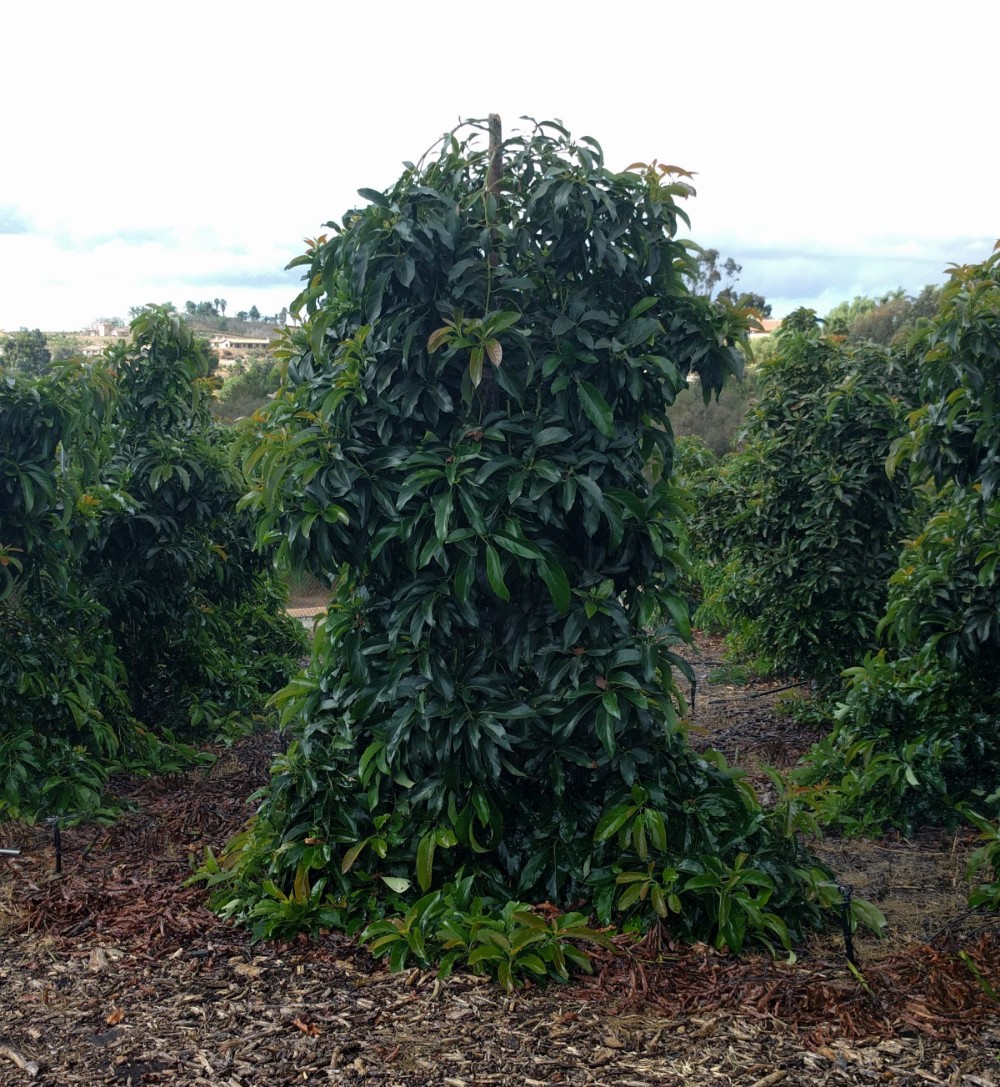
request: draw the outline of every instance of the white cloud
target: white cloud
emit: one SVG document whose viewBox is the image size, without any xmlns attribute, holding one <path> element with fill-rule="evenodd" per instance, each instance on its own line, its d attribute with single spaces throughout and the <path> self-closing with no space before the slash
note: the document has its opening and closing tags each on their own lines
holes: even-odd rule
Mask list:
<svg viewBox="0 0 1000 1087">
<path fill-rule="evenodd" d="M 438 0 L 418 6 L 390 0 L 373 13 L 313 0 L 295 6 L 175 0 L 166 10 L 104 0 L 84 5 L 57 0 L 43 7 L 19 5 L 4 13 L 7 50 L 0 80 L 5 109 L 4 222 L 28 228 L 25 235 L 0 234 L 0 326 L 76 324 L 149 298 L 219 297 L 276 311 L 296 293 L 280 286 L 283 267 L 323 225 L 357 202 L 357 187 L 385 187 L 460 117 L 499 111 L 509 132 L 522 114 L 556 118 L 602 141 L 611 167 L 656 156 L 698 171 L 691 235 L 744 263 L 743 286 L 818 302 L 843 289 L 919 288 L 935 265 L 983 257 L 1000 231 L 994 198 L 993 73 L 1000 7 L 991 0 L 968 0 L 960 13 L 893 0 L 883 2 L 762 0 L 751 8 L 731 0 L 695 7 L 643 0 L 597 15 L 516 0 L 499 9 Z"/>
</svg>

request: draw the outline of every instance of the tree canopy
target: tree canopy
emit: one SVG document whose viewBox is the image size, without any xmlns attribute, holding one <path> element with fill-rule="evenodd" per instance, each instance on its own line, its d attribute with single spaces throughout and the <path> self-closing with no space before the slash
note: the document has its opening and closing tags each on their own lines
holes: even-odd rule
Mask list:
<svg viewBox="0 0 1000 1087">
<path fill-rule="evenodd" d="M 933 316 L 940 302 L 942 287 L 928 284 L 915 296 L 907 295 L 901 287 L 879 297 L 857 296 L 850 302 L 844 301 L 830 311 L 824 319 L 826 331 L 831 334 L 843 336 L 849 344 L 870 342 L 888 346 L 898 337 L 902 340 L 913 330 L 920 319 Z"/>
<path fill-rule="evenodd" d="M 731 256 L 722 261 L 719 250 L 714 248 L 702 249 L 695 249 L 695 264 L 691 279 L 695 293 L 734 305 L 752 308 L 762 317 L 770 317 L 772 307 L 766 301 L 763 295 L 755 292 L 737 292 L 736 285 L 742 272 L 742 266 Z"/>
<path fill-rule="evenodd" d="M 608 171 L 598 144 L 547 122 L 505 141 L 502 177 L 474 122 L 386 191 L 360 190 L 368 206 L 349 213 L 294 263 L 304 269 L 303 327 L 285 333 L 286 382 L 246 439 L 263 539 L 277 538 L 293 562 L 335 582 L 336 602 L 319 626 L 307 673 L 279 696 L 292 737 L 253 825 L 228 851 L 215 904 L 264 935 L 312 923 L 367 930 L 374 948 L 401 962 L 453 953 L 511 976 L 508 955 L 474 947 L 459 929 L 477 911 L 502 927 L 528 902 L 589 903 L 602 919 L 671 917 L 678 928 L 738 949 L 746 939 L 778 940 L 819 921 L 825 875 L 808 861 L 780 815 L 763 812 L 751 790 L 715 756 L 695 756 L 680 730 L 675 644 L 689 629 L 678 586 L 679 508 L 669 477 L 673 446 L 665 410 L 693 372 L 708 396 L 740 369 L 748 314 L 716 307 L 686 287 L 692 258 L 676 236 L 688 187 L 672 168 Z M 654 485 L 643 471 L 655 452 L 667 471 Z M 556 956 L 526 969 L 565 973 Z"/>
<path fill-rule="evenodd" d="M 30 331 L 24 328 L 7 336 L 2 343 L 2 365 L 9 370 L 33 376 L 44 374 L 51 363 L 52 356 L 43 333 L 37 329 Z"/>
<path fill-rule="evenodd" d="M 769 668 L 807 675 L 828 684 L 876 643 L 876 630 L 912 500 L 906 479 L 889 480 L 884 465 L 907 410 L 917 407 L 913 364 L 871 346 L 848 348 L 823 333 L 811 309 L 791 313 L 774 337 L 775 352 L 756 372 L 756 389 L 740 451 L 713 468 L 694 518 L 699 550 L 705 562 L 718 569 L 709 602 L 726 610 L 741 650 Z"/>
<path fill-rule="evenodd" d="M 95 362 L 56 363 L 39 378 L 13 373 L 0 382 L 0 719 L 0 816 L 85 815 L 102 807 L 104 785 L 115 770 L 177 769 L 195 753 L 177 738 L 197 740 L 246 728 L 270 691 L 286 680 L 301 650 L 302 629 L 284 613 L 268 550 L 255 552 L 252 514 L 236 509 L 246 483 L 229 456 L 229 436 L 212 425 L 206 406 L 210 390 L 207 363 L 185 323 L 165 307 L 146 307 L 131 325 L 132 343 L 119 342 Z"/>
</svg>

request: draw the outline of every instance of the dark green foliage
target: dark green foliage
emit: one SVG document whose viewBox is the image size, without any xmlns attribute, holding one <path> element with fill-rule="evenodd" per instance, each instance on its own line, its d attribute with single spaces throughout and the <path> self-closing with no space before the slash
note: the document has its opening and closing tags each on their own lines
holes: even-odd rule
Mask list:
<svg viewBox="0 0 1000 1087">
<path fill-rule="evenodd" d="M 933 316 L 939 305 L 942 290 L 940 286 L 926 285 L 917 296 L 908 296 L 901 287 L 878 298 L 857 296 L 850 302 L 842 302 L 827 314 L 824 319 L 826 332 L 831 335 L 843 336 L 848 344 L 875 343 L 888 347 L 891 343 L 904 341 L 921 319 Z"/>
<path fill-rule="evenodd" d="M 269 551 L 255 552 L 252 515 L 235 509 L 246 487 L 229 454 L 230 433 L 211 424 L 208 374 L 211 363 L 184 323 L 168 310 L 153 307 L 132 322 L 132 342 L 114 349 L 109 361 L 119 380 L 119 402 L 108 438 L 108 459 L 101 476 L 114 498 L 103 505 L 95 536 L 83 557 L 83 576 L 108 612 L 108 622 L 129 680 L 129 697 L 135 715 L 147 725 L 203 732 L 206 719 L 216 726 L 228 715 L 245 715 L 261 705 L 301 648 L 301 635 L 296 623 L 283 615 Z"/>
<path fill-rule="evenodd" d="M 689 255 L 674 236 L 686 187 L 651 167 L 640 174 L 608 172 L 593 140 L 572 142 L 559 126 L 546 125 L 505 143 L 505 176 L 496 195 L 487 189 L 487 152 L 449 136 L 435 161 L 408 170 L 388 193 L 361 190 L 370 205 L 348 215 L 304 255 L 306 323 L 286 336 L 287 381 L 246 442 L 264 540 L 278 535 L 295 565 L 337 582 L 334 600 L 318 630 L 309 670 L 279 697 L 291 738 L 253 825 L 204 876 L 217 885 L 216 906 L 264 935 L 327 923 L 354 931 L 386 914 L 398 934 L 427 894 L 468 918 L 455 890 L 471 875 L 483 912 L 502 920 L 516 902 L 590 903 L 601 919 L 671 917 L 678 930 L 739 949 L 745 940 L 786 939 L 819 920 L 823 881 L 789 832 L 776 827 L 744 782 L 717 760 L 694 756 L 679 729 L 672 646 L 688 625 L 677 577 L 681 506 L 669 479 L 674 448 L 665 411 L 692 372 L 708 396 L 739 368 L 746 316 L 690 295 L 682 275 Z M 431 922 L 413 944 L 417 960 L 437 959 L 454 946 Z M 654 452 L 666 472 L 652 485 L 643 472 Z M 378 923 L 368 930 L 377 950 L 393 932 Z M 633 890 L 637 870 L 665 891 Z"/>
<path fill-rule="evenodd" d="M 0 346 L 0 371 L 5 370 L 22 373 L 31 376 L 38 376 L 46 372 L 51 362 L 52 356 L 43 333 L 37 329 L 31 331 L 23 328 L 18 331 L 5 337 Z"/>
<path fill-rule="evenodd" d="M 0 561 L 0 599 L 12 592 L 16 572 L 25 583 L 37 584 L 46 572 L 68 562 L 74 554 L 73 511 L 84 486 L 96 482 L 100 428 L 108 415 L 113 395 L 112 376 L 98 368 L 89 375 L 70 365 L 53 368 L 53 373 L 35 382 L 17 374 L 0 375 Z M 60 451 L 71 445 L 80 451 L 71 471 L 64 470 Z"/>
<path fill-rule="evenodd" d="M 983 692 L 997 691 L 1000 667 L 1000 501 L 983 502 L 981 487 L 963 488 L 949 483 L 935 496 L 935 506 L 921 532 L 904 546 L 898 569 L 891 578 L 885 624 L 902 653 L 922 652 L 938 658 L 947 669 L 961 674 L 974 688 Z"/>
<path fill-rule="evenodd" d="M 281 382 L 280 368 L 270 356 L 252 359 L 247 365 L 238 364 L 225 379 L 212 406 L 213 413 L 218 417 L 230 421 L 249 416 L 267 403 L 270 397 L 278 388 Z"/>
<path fill-rule="evenodd" d="M 995 813 L 1000 807 L 1000 618 L 1000 547 L 1000 498 L 997 494 L 1000 458 L 1000 414 L 996 400 L 1000 379 L 1000 254 L 979 265 L 956 268 L 943 291 L 939 314 L 919 328 L 912 345 L 920 354 L 922 408 L 908 416 L 908 432 L 896 442 L 889 465 L 897 471 L 910 456 L 913 480 L 928 493 L 923 529 L 906 542 L 891 580 L 883 629 L 892 644 L 892 654 L 879 654 L 854 672 L 830 741 L 812 752 L 804 777 L 841 783 L 840 795 L 831 795 L 833 811 L 844 823 L 909 825 L 954 817 L 955 802 L 969 801 L 977 810 Z"/>
<path fill-rule="evenodd" d="M 255 553 L 252 515 L 235 509 L 245 487 L 206 411 L 205 359 L 175 316 L 154 307 L 133 322 L 133 345 L 119 347 L 94 366 L 66 363 L 37 381 L 8 375 L 0 380 L 0 652 L 0 815 L 81 814 L 99 809 L 107 774 L 115 768 L 164 769 L 195 753 L 174 741 L 179 731 L 193 741 L 248 726 L 268 694 L 285 682 L 304 646 L 300 629 L 283 615 L 281 597 L 266 557 Z"/>
<path fill-rule="evenodd" d="M 706 404 L 696 381 L 679 393 L 668 414 L 676 438 L 691 436 L 699 437 L 716 456 L 721 457 L 737 448 L 739 438 L 747 422 L 747 415 L 756 387 L 756 370 L 748 370 L 742 382 L 730 382 L 717 400 Z"/>
<path fill-rule="evenodd" d="M 827 785 L 818 794 L 818 809 L 824 822 L 836 823 L 843 832 L 877 835 L 894 826 L 907 834 L 923 824 L 958 823 L 955 802 L 970 798 L 994 811 L 1000 798 L 995 792 L 1000 758 L 1000 704 L 995 697 L 986 701 L 967 686 L 956 684 L 955 675 L 935 662 L 908 657 L 889 659 L 884 651 L 870 655 L 858 666 L 847 670 L 848 688 L 832 706 L 827 721 L 832 733 L 811 750 L 805 765 L 793 775 L 799 785 Z"/>
<path fill-rule="evenodd" d="M 11 375 L 0 378 L 0 622 L 0 813 L 28 816 L 37 810 L 89 810 L 97 806 L 105 775 L 101 764 L 117 755 L 135 737 L 133 722 L 119 687 L 123 674 L 99 604 L 75 583 L 79 552 L 86 539 L 86 519 L 77 515 L 87 487 L 97 485 L 100 433 L 114 402 L 111 375 L 99 368 L 88 374 L 73 366 L 58 366 L 40 380 Z M 72 461 L 62 454 L 70 446 L 80 451 Z"/>
<path fill-rule="evenodd" d="M 979 830 L 979 838 L 984 844 L 976 849 L 969 860 L 968 871 L 970 882 L 981 881 L 970 896 L 969 902 L 971 907 L 984 906 L 994 911 L 1000 910 L 1000 825 L 988 821 L 972 811 L 965 809 L 962 814 Z"/>
<path fill-rule="evenodd" d="M 913 342 L 923 353 L 921 377 L 922 410 L 913 418 L 910 438 L 902 444 L 898 455 L 912 453 L 917 477 L 933 479 L 938 486 L 951 479 L 962 488 L 978 488 L 983 504 L 995 500 L 1000 482 L 1000 408 L 997 376 L 1000 371 L 1000 251 L 980 265 L 956 267 L 942 293 L 941 307 L 934 319 L 919 327 Z"/>
<path fill-rule="evenodd" d="M 0 815 L 25 816 L 50 811 L 89 812 L 101 807 L 103 786 L 110 768 L 143 744 L 121 687 L 124 675 L 98 605 L 90 597 L 74 597 L 68 585 L 59 593 L 53 585 L 42 602 L 30 592 L 17 592 L 0 603 L 0 708 L 4 723 L 0 744 Z"/>
<path fill-rule="evenodd" d="M 717 566 L 705 558 L 708 550 L 694 534 L 697 513 L 704 505 L 720 472 L 720 460 L 701 436 L 686 434 L 677 436 L 673 461 L 674 479 L 684 495 L 685 524 L 688 530 L 683 562 L 678 561 L 678 588 L 685 598 L 692 617 L 692 625 L 698 629 L 707 629 L 715 633 L 723 632 L 728 618 L 723 611 L 716 612 L 705 601 L 707 596 L 711 597 L 713 589 L 713 578 L 717 579 Z M 650 470 L 656 467 L 655 478 L 659 478 L 659 464 L 652 464 Z M 707 412 L 713 408 L 711 404 L 704 407 Z"/>
<path fill-rule="evenodd" d="M 911 363 L 874 348 L 845 350 L 822 336 L 811 311 L 796 311 L 776 334 L 776 352 L 757 372 L 757 404 L 752 409 L 741 452 L 726 458 L 694 514 L 695 560 L 709 566 L 707 604 L 729 616 L 738 650 L 775 670 L 807 675 L 827 684 L 876 643 L 876 625 L 884 612 L 887 579 L 894 568 L 912 497 L 904 479 L 889 479 L 884 466 L 893 439 L 900 431 L 905 412 L 914 402 L 916 381 Z"/>
</svg>

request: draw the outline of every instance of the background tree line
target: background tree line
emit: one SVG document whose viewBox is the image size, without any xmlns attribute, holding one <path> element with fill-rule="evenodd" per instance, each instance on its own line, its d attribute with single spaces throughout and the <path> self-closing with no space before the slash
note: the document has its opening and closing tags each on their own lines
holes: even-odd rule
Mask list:
<svg viewBox="0 0 1000 1087">
<path fill-rule="evenodd" d="M 823 818 L 843 830 L 873 832 L 892 825 L 908 831 L 922 822 L 956 821 L 966 812 L 973 821 L 1000 811 L 1000 558 L 1000 420 L 995 397 L 1000 365 L 1000 252 L 980 264 L 953 268 L 944 287 L 928 287 L 917 296 L 845 303 L 824 326 L 809 309 L 787 317 L 762 365 L 737 450 L 717 460 L 703 445 L 683 449 L 679 462 L 695 502 L 691 528 L 700 620 L 726 630 L 732 653 L 764 670 L 813 678 L 821 697 L 801 707 L 804 718 L 828 731 L 797 774 Z M 865 334 L 894 327 L 888 348 Z"/>
</svg>

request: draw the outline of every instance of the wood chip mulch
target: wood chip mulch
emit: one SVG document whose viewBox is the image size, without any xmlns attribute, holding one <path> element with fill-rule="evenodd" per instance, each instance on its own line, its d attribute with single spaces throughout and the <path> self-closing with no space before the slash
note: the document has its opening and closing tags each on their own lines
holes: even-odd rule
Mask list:
<svg viewBox="0 0 1000 1087">
<path fill-rule="evenodd" d="M 217 850 L 253 811 L 246 799 L 263 780 L 278 738 L 261 734 L 224 753 L 212 768 L 155 780 L 118 783 L 136 808 L 112 827 L 71 827 L 63 831 L 62 873 L 58 874 L 48 828 L 0 825 L 0 845 L 19 845 L 21 857 L 0 859 L 0 1085 L 204 1085 L 212 1087 L 276 1087 L 299 1084 L 474 1087 L 489 1084 L 645 1087 L 649 1085 L 947 1084 L 951 1087 L 1000 1087 L 1000 1006 L 989 990 L 1000 991 L 1000 925 L 989 915 L 965 916 L 925 941 L 898 938 L 894 947 L 859 942 L 863 982 L 850 972 L 835 934 L 810 942 L 792 965 L 758 956 L 735 957 L 673 944 L 663 932 L 595 960 L 596 974 L 567 986 L 522 989 L 510 996 L 486 979 L 462 975 L 443 981 L 424 971 L 391 975 L 363 951 L 333 934 L 281 944 L 251 944 L 244 932 L 224 925 L 204 908 L 204 891 L 180 886 L 207 844 Z"/>
</svg>

